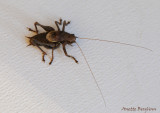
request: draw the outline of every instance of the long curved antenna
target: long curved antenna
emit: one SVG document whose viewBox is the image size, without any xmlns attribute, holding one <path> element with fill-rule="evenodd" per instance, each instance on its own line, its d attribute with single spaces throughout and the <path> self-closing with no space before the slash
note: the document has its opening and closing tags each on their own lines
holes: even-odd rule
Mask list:
<svg viewBox="0 0 160 113">
<path fill-rule="evenodd" d="M 81 39 L 94 40 L 103 41 L 113 43 L 118 43 L 119 44 L 131 46 L 141 48 L 146 50 L 153 51 L 151 49 L 141 46 L 130 44 L 125 43 L 121 42 L 119 42 L 107 40 L 94 39 L 86 38 L 78 38 Z"/>
<path fill-rule="evenodd" d="M 82 50 L 78 44 L 79 43 L 76 43 L 80 50 L 86 62 L 91 73 L 96 84 L 99 90 L 105 105 L 106 108 L 106 103 L 102 92 L 99 86 L 97 81 L 96 80 L 95 76 L 94 75 L 88 62 Z"/>
</svg>

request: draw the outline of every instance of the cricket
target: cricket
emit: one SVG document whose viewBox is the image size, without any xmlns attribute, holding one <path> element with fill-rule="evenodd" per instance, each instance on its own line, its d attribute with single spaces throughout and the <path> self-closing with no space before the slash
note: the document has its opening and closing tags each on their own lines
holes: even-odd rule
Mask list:
<svg viewBox="0 0 160 113">
<path fill-rule="evenodd" d="M 72 43 L 76 43 L 80 50 L 90 71 L 97 86 L 97 88 L 98 88 L 102 98 L 105 106 L 106 106 L 106 102 L 102 92 L 94 75 L 86 58 L 82 50 L 79 45 L 76 41 L 77 38 L 81 39 L 90 40 L 102 41 L 107 42 L 120 44 L 130 46 L 141 48 L 147 50 L 152 51 L 152 50 L 145 47 L 140 46 L 136 45 L 130 44 L 119 42 L 106 40 L 94 39 L 86 38 L 82 38 L 78 37 L 73 34 L 71 34 L 65 31 L 65 27 L 69 24 L 70 24 L 70 21 L 65 21 L 67 20 L 62 21 L 62 19 L 59 19 L 59 21 L 55 21 L 55 25 L 56 23 L 57 30 L 50 26 L 46 26 L 41 24 L 37 22 L 34 23 L 35 30 L 34 30 L 30 28 L 26 28 L 30 31 L 35 33 L 37 34 L 31 37 L 29 37 L 25 36 L 29 39 L 29 45 L 26 46 L 36 46 L 42 53 L 42 61 L 45 62 L 45 55 L 47 55 L 47 53 L 40 47 L 42 46 L 48 49 L 52 49 L 52 56 L 50 61 L 49 64 L 50 65 L 52 64 L 54 57 L 53 52 L 54 54 L 54 50 L 60 47 L 60 45 L 62 45 L 64 53 L 66 56 L 72 58 L 78 65 L 78 62 L 75 57 L 71 56 L 73 55 L 68 55 L 67 51 L 66 50 L 66 45 L 71 45 Z M 38 26 L 44 29 L 45 31 L 46 32 L 40 33 L 39 32 L 37 26 Z M 62 25 L 62 29 L 60 29 L 60 25 Z"/>
</svg>

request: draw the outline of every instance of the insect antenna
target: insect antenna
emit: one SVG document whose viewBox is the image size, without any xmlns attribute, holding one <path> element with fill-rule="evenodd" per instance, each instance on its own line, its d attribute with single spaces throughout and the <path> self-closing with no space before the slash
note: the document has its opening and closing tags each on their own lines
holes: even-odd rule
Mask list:
<svg viewBox="0 0 160 113">
<path fill-rule="evenodd" d="M 80 38 L 78 39 L 83 39 L 92 40 L 103 41 L 111 43 L 117 43 L 123 45 L 131 46 L 141 48 L 146 50 L 153 51 L 150 49 L 142 46 L 130 44 L 121 42 L 114 41 L 106 40 L 95 39 L 85 38 Z"/>
<path fill-rule="evenodd" d="M 86 62 L 89 69 L 96 84 L 98 89 L 99 89 L 101 95 L 104 102 L 106 108 L 106 103 L 102 92 L 95 77 L 88 62 L 82 50 L 78 44 L 79 43 L 76 43 L 80 50 L 85 60 L 85 62 Z"/>
</svg>

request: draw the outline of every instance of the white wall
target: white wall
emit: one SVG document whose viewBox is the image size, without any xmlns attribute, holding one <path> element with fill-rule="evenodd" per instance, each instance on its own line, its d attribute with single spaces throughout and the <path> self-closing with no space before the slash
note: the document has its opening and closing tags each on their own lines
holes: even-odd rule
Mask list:
<svg viewBox="0 0 160 113">
<path fill-rule="evenodd" d="M 160 103 L 160 43 L 160 0 L 75 0 L 12 0 L 1 0 L 0 3 L 0 84 L 0 113 L 129 113 L 131 112 L 120 110 L 124 107 L 146 107 L 157 108 L 157 110 L 151 113 L 159 113 Z M 88 61 L 106 101 L 106 107 L 105 107 L 99 91 L 80 51 L 75 43 L 73 47 L 67 46 L 68 53 L 76 57 L 80 64 L 76 64 L 73 60 L 64 55 L 62 48 L 58 49 L 54 52 L 55 58 L 53 63 L 50 67 L 48 64 L 50 60 L 51 54 L 51 50 L 46 50 L 49 55 L 46 59 L 46 63 L 41 62 L 41 52 L 35 47 L 26 47 L 28 41 L 24 36 L 32 36 L 33 34 L 27 31 L 26 27 L 34 28 L 33 23 L 37 21 L 45 25 L 50 25 L 55 27 L 54 21 L 60 18 L 68 20 L 71 20 L 71 24 L 65 28 L 67 32 L 73 33 L 77 36 L 83 38 L 96 38 L 106 40 L 118 41 L 122 42 L 146 47 L 154 51 L 145 50 L 145 49 L 122 45 L 104 42 L 83 40 L 78 39 L 77 41 L 82 49 Z"/>
</svg>

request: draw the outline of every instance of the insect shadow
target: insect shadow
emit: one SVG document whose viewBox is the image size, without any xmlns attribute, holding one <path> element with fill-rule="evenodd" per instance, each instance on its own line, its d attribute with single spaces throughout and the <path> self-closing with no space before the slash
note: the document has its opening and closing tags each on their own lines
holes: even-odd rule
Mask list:
<svg viewBox="0 0 160 113">
<path fill-rule="evenodd" d="M 52 27 L 43 25 L 37 22 L 34 23 L 35 29 L 35 30 L 28 28 L 29 31 L 36 33 L 37 34 L 31 37 L 29 37 L 25 36 L 30 39 L 29 40 L 30 44 L 27 46 L 33 45 L 31 46 L 36 46 L 42 53 L 42 61 L 46 62 L 45 61 L 45 55 L 47 55 L 46 52 L 39 46 L 42 46 L 48 49 L 52 49 L 52 56 L 50 61 L 49 64 L 50 65 L 52 64 L 54 56 L 53 53 L 55 49 L 56 49 L 62 45 L 63 49 L 64 52 L 66 56 L 71 58 L 76 62 L 74 63 L 78 63 L 78 62 L 75 57 L 72 56 L 67 54 L 66 48 L 66 44 L 70 45 L 75 42 L 79 48 L 87 64 L 90 71 L 97 86 L 97 87 L 99 90 L 105 105 L 106 107 L 106 103 L 102 92 L 94 75 L 86 58 L 82 50 L 78 44 L 79 43 L 76 43 L 76 38 L 78 38 L 74 34 L 71 34 L 67 32 L 65 32 L 65 28 L 69 23 L 70 25 L 70 21 L 66 22 L 66 20 L 65 19 L 62 23 L 62 19 L 59 19 L 59 21 L 55 21 L 56 26 L 58 30 L 57 31 Z M 141 46 L 130 44 L 119 42 L 106 40 L 94 39 L 84 38 L 80 38 L 78 39 L 85 39 L 92 40 L 103 41 L 112 43 L 116 43 L 125 45 L 132 46 L 144 49 L 151 51 L 153 50 Z M 46 32 L 40 33 L 39 32 L 37 26 L 38 26 L 42 27 L 45 31 Z M 63 26 L 61 31 L 59 25 L 62 25 L 63 22 Z"/>
</svg>

